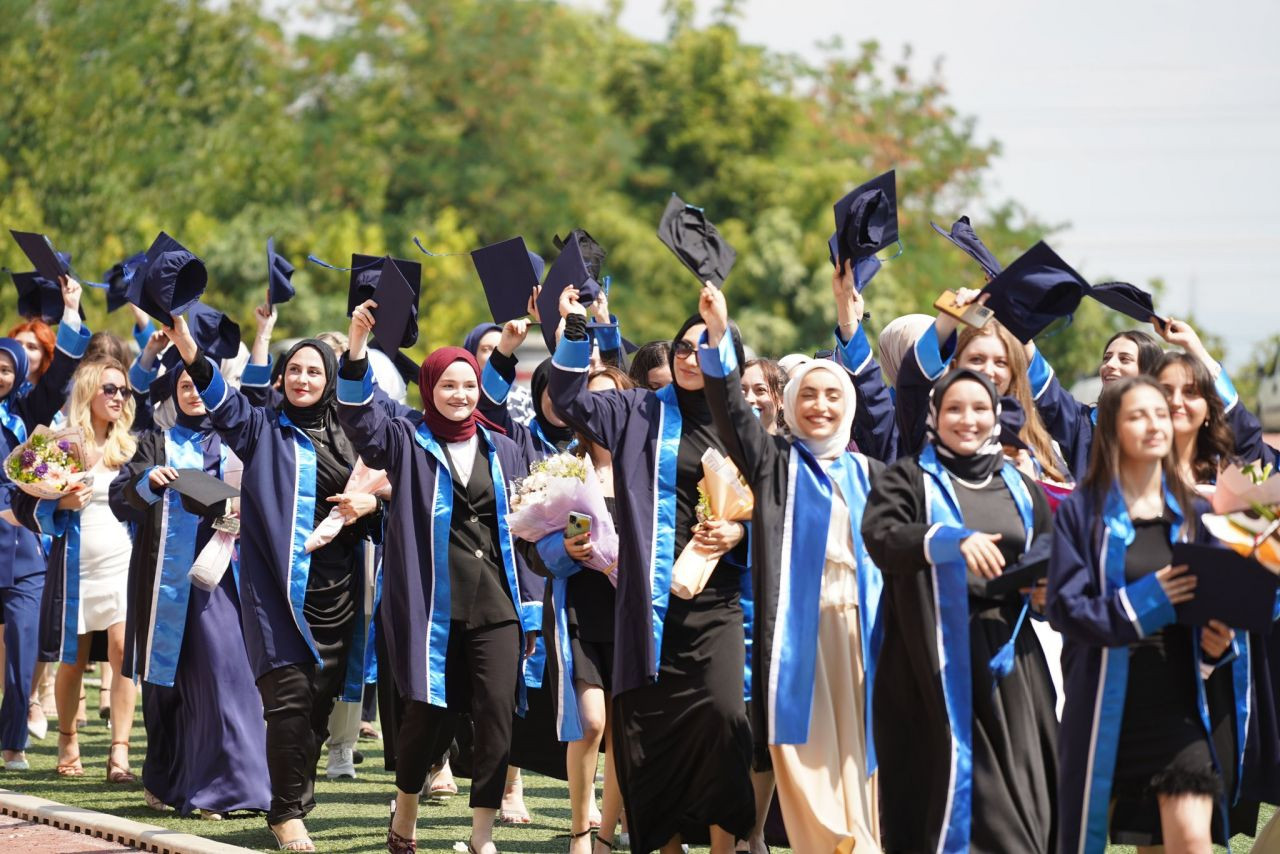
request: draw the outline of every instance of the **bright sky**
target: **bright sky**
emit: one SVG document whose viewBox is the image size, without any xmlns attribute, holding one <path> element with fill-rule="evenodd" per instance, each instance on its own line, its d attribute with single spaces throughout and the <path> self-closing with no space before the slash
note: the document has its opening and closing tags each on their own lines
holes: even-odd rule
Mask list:
<svg viewBox="0 0 1280 854">
<path fill-rule="evenodd" d="M 739 28 L 744 40 L 816 58 L 815 43 L 837 34 L 849 45 L 875 38 L 892 58 L 909 42 L 921 70 L 943 56 L 943 76 L 958 111 L 977 117 L 979 134 L 1004 145 L 986 188 L 991 201 L 1013 197 L 1044 222 L 1070 224 L 1049 242 L 1091 281 L 1165 279 L 1166 290 L 1156 307 L 1178 318 L 1193 310 L 1203 330 L 1224 336 L 1229 366 L 1240 366 L 1256 343 L 1280 331 L 1280 53 L 1274 46 L 1280 27 L 1280 3 L 1248 0 L 1215 7 L 1186 0 L 1078 0 L 1072 3 L 1023 3 L 976 0 L 964 4 L 907 0 L 874 4 L 858 0 L 744 0 Z M 627 0 L 622 24 L 635 34 L 656 39 L 666 34 L 662 0 Z M 605 0 L 569 0 L 581 6 L 602 9 Z M 697 0 L 702 23 L 714 2 Z M 981 211 L 973 211 L 974 224 L 981 230 Z"/>
</svg>

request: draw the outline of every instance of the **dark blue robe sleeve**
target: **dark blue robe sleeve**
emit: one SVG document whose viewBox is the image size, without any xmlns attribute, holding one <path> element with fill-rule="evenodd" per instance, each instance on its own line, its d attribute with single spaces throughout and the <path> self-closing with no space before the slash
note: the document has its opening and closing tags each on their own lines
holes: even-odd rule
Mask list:
<svg viewBox="0 0 1280 854">
<path fill-rule="evenodd" d="M 65 324 L 60 324 L 58 329 L 56 346 L 48 369 L 27 395 L 15 401 L 13 410 L 23 421 L 28 431 L 33 431 L 36 426 L 48 424 L 64 404 L 70 391 L 73 375 L 87 348 L 91 332 L 82 324 L 78 332 Z"/>
<path fill-rule="evenodd" d="M 252 405 L 245 395 L 225 382 L 215 364 L 201 353 L 196 357 L 204 363 L 189 365 L 189 373 L 196 384 L 214 427 L 231 449 L 247 465 L 257 447 L 258 439 L 271 423 L 271 412 L 265 408 Z"/>
<path fill-rule="evenodd" d="M 148 479 L 152 468 L 166 465 L 165 438 L 163 432 L 153 431 L 140 437 L 133 459 L 119 470 L 109 489 L 109 503 L 114 515 L 121 521 L 141 525 L 146 521 L 152 507 L 161 497 L 163 490 L 154 490 Z"/>
<path fill-rule="evenodd" d="M 390 401 L 383 397 L 382 401 L 377 400 L 372 370 L 366 364 L 363 378 L 359 380 L 348 379 L 341 372 L 337 383 L 338 415 L 340 424 L 362 460 L 370 467 L 391 471 L 398 470 L 404 455 L 403 442 L 394 427 Z"/>
<path fill-rule="evenodd" d="M 252 405 L 273 409 L 279 406 L 282 400 L 282 393 L 271 384 L 272 364 L 270 358 L 266 364 L 256 364 L 251 362 L 247 364 L 241 377 L 240 390 Z"/>
<path fill-rule="evenodd" d="M 560 341 L 553 359 L 549 387 L 552 403 L 568 424 L 588 437 L 593 442 L 611 451 L 620 440 L 637 400 L 653 392 L 638 389 L 589 392 L 587 383 L 591 345 L 590 340 L 571 340 L 565 335 Z"/>
<path fill-rule="evenodd" d="M 897 458 L 899 437 L 894 401 L 883 379 L 880 367 L 874 356 L 864 330 L 860 324 L 852 330 L 848 341 L 841 340 L 838 327 L 836 331 L 836 359 L 851 377 L 856 394 L 856 409 L 852 432 L 859 451 L 868 457 L 889 464 Z"/>
<path fill-rule="evenodd" d="M 1092 408 L 1076 400 L 1059 382 L 1054 371 L 1037 349 L 1027 369 L 1031 392 L 1038 414 L 1051 436 L 1056 442 L 1076 482 L 1086 475 L 1093 432 Z"/>
<path fill-rule="evenodd" d="M 925 441 L 929 394 L 935 381 L 945 373 L 955 350 L 957 336 L 953 333 L 943 345 L 938 341 L 936 325 L 931 325 L 905 354 L 899 370 L 896 387 L 896 417 L 899 440 L 898 457 L 914 455 L 922 449 Z"/>
<path fill-rule="evenodd" d="M 737 364 L 737 357 L 727 333 L 723 336 L 718 349 L 703 345 L 698 350 L 699 362 L 705 378 L 704 390 L 718 435 L 724 445 L 729 457 L 749 484 L 755 487 L 760 481 L 761 472 L 775 460 L 777 451 L 773 444 L 773 439 L 747 402 L 741 390 L 741 366 Z"/>
</svg>

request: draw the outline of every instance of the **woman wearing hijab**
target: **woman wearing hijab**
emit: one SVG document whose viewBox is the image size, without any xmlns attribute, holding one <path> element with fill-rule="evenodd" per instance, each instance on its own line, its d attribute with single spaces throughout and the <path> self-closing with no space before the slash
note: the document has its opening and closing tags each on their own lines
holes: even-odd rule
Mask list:
<svg viewBox="0 0 1280 854">
<path fill-rule="evenodd" d="M 220 479 L 241 465 L 214 429 L 192 378 L 179 366 L 160 379 L 177 408 L 176 425 L 141 436 L 132 461 L 121 469 L 111 486 L 111 506 L 119 520 L 137 525 L 129 576 L 130 609 L 126 629 L 125 677 L 143 679 L 143 713 L 148 742 L 142 777 L 147 806 L 215 818 L 237 810 L 267 811 L 270 804 L 263 709 L 242 637 L 240 607 L 229 552 L 217 587 L 210 592 L 192 585 L 187 572 L 213 536 L 224 506 L 207 508 L 211 513 L 203 517 L 189 511 L 172 484 L 180 470 L 199 470 Z"/>
<path fill-rule="evenodd" d="M 385 536 L 382 627 L 385 632 L 389 666 L 405 705 L 397 734 L 396 803 L 386 841 L 392 854 L 414 851 L 418 800 L 432 765 L 453 740 L 457 715 L 469 710 L 474 726 L 471 852 L 495 854 L 491 830 L 505 787 L 513 715 L 523 711 L 524 684 L 520 677 L 521 652 L 529 652 L 541 622 L 541 599 L 529 596 L 522 582 L 527 573 L 506 524 L 510 482 L 528 471 L 518 448 L 478 412 L 479 370 L 469 351 L 448 346 L 435 351 L 423 362 L 418 380 L 423 408 L 421 415 L 375 400 L 372 377 L 365 355 L 374 304 L 368 301 L 354 310 L 338 396 L 343 427 L 369 465 L 386 470 L 397 499 L 390 507 Z"/>
<path fill-rule="evenodd" d="M 697 523 L 698 483 L 703 477 L 701 458 L 707 449 L 725 450 L 716 433 L 696 357 L 697 343 L 706 326 L 696 314 L 685 322 L 671 343 L 673 383 L 655 392 L 643 388 L 591 393 L 587 382 L 591 343 L 576 290 L 568 287 L 559 300 L 566 326 L 553 360 L 549 388 L 553 405 L 569 424 L 612 455 L 620 543 L 613 675 L 613 745 L 633 851 L 679 851 L 681 842 L 710 838 L 715 853 L 733 851 L 735 840 L 749 837 L 756 819 L 751 782 L 751 730 L 744 703 L 744 604 L 750 593 L 745 551 L 745 525 L 733 522 Z M 708 551 L 724 555 L 701 592 L 689 600 L 669 595 L 674 558 L 695 538 Z M 735 336 L 731 342 L 742 362 L 741 344 Z"/>
<path fill-rule="evenodd" d="M 4 699 L 0 706 L 0 742 L 6 771 L 21 771 L 29 769 L 25 753 L 28 737 L 27 714 L 31 699 L 31 687 L 39 643 L 39 606 L 45 579 L 46 562 L 44 548 L 36 534 L 19 524 L 10 506 L 19 489 L 5 477 L 0 493 L 0 602 L 3 608 L 5 672 Z M 6 459 L 15 447 L 26 441 L 37 426 L 49 423 L 63 405 L 70 391 L 71 379 L 87 347 L 90 332 L 82 326 L 78 311 L 80 286 L 69 278 L 63 283 L 64 316 L 58 328 L 56 345 L 33 384 L 29 381 L 28 348 L 17 338 L 0 338 L 0 460 Z"/>
<path fill-rule="evenodd" d="M 796 851 L 879 851 L 880 835 L 870 701 L 882 628 L 879 617 L 882 579 L 862 543 L 861 521 L 873 478 L 885 469 L 882 463 L 846 449 L 857 403 L 854 386 L 844 368 L 830 360 L 811 360 L 793 368 L 783 394 L 782 413 L 793 441 L 771 435 L 741 392 L 738 363 L 724 336 L 728 324 L 723 293 L 710 285 L 703 290 L 700 308 L 707 327 L 707 345 L 699 350 L 708 399 L 727 452 L 751 485 L 754 496 L 752 573 L 757 604 L 752 667 L 753 729 L 758 747 L 767 744 L 790 844 Z M 870 353 L 859 325 L 860 310 L 848 343 Z"/>
<path fill-rule="evenodd" d="M 475 327 L 466 335 L 462 347 L 474 357 L 482 374 L 491 356 L 498 347 L 502 334 L 503 327 L 493 323 L 481 323 Z M 534 417 L 533 400 L 529 393 L 521 387 L 513 385 L 507 403 L 512 419 L 521 423 L 526 423 Z"/>
<path fill-rule="evenodd" d="M 336 401 L 337 361 L 330 347 L 311 339 L 299 342 L 284 356 L 282 378 L 284 397 L 278 408 L 253 407 L 241 392 L 230 387 L 211 361 L 200 352 L 182 317 L 175 317 L 173 328 L 165 330 L 181 356 L 222 442 L 243 462 L 240 555 L 240 598 L 243 633 L 266 718 L 266 755 L 272 794 L 267 821 L 283 850 L 315 851 L 301 819 L 314 808 L 315 767 L 327 734 L 327 720 L 338 695 L 352 702 L 361 699 L 365 638 L 359 617 L 364 574 L 362 534 L 366 525 L 352 523 L 377 509 L 376 498 L 342 493 L 357 456 L 337 422 Z M 302 546 L 312 530 L 327 516 L 334 503 L 348 519 L 348 528 L 326 545 L 308 554 Z"/>
<path fill-rule="evenodd" d="M 873 713 L 880 775 L 882 841 L 887 851 L 1047 852 L 1055 850 L 1057 739 L 1053 686 L 1036 633 L 1022 629 L 1028 602 L 1023 595 L 988 596 L 984 582 L 997 577 L 1050 528 L 1050 513 L 1042 492 L 1004 456 L 1000 442 L 999 397 L 990 380 L 982 373 L 960 368 L 940 378 L 930 394 L 926 446 L 915 456 L 900 459 L 877 479 L 863 516 L 862 533 L 869 554 L 884 573 L 884 636 L 877 668 Z"/>
</svg>

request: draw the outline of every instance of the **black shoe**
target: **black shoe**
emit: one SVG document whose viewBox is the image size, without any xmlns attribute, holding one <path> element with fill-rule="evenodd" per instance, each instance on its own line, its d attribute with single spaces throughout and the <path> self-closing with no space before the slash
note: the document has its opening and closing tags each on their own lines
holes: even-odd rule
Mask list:
<svg viewBox="0 0 1280 854">
<path fill-rule="evenodd" d="M 353 764 L 358 765 L 363 763 L 364 759 L 363 753 L 357 749 L 353 749 Z"/>
</svg>

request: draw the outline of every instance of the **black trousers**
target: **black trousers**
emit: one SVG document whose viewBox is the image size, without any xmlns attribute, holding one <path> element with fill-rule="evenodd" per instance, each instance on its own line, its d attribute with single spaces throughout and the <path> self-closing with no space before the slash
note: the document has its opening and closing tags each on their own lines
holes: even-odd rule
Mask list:
<svg viewBox="0 0 1280 854">
<path fill-rule="evenodd" d="M 447 709 L 416 701 L 406 702 L 397 737 L 396 787 L 403 793 L 421 793 L 431 766 L 447 752 L 455 734 L 459 716 L 469 712 L 474 726 L 473 766 L 470 807 L 499 809 L 504 791 L 520 667 L 522 640 L 519 623 L 511 622 L 468 630 L 456 621 L 451 624 L 446 657 L 445 673 Z"/>
<path fill-rule="evenodd" d="M 318 669 L 313 662 L 281 667 L 264 674 L 257 682 L 264 709 L 268 773 L 270 777 L 272 797 L 266 820 L 275 826 L 290 819 L 305 817 L 315 806 L 314 791 L 316 768 L 322 747 L 328 736 L 328 720 L 345 680 L 346 662 L 352 627 L 349 623 L 345 628 L 313 633 L 324 667 Z"/>
</svg>

